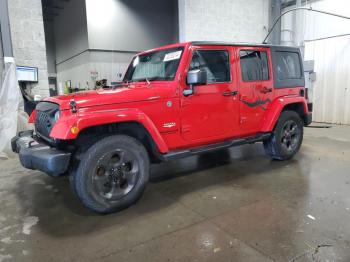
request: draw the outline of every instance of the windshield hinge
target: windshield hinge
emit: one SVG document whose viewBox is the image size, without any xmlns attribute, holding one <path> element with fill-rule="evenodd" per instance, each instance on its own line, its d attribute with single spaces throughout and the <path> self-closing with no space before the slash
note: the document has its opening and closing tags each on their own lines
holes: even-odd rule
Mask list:
<svg viewBox="0 0 350 262">
<path fill-rule="evenodd" d="M 76 113 L 77 111 L 77 106 L 75 100 L 71 99 L 73 100 L 70 100 L 70 104 L 69 102 L 70 108 L 72 113 Z"/>
</svg>

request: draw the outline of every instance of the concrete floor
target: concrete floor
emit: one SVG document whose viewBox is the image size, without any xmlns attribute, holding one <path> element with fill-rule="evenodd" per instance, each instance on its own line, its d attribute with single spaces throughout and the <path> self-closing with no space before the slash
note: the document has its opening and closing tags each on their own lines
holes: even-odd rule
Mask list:
<svg viewBox="0 0 350 262">
<path fill-rule="evenodd" d="M 53 179 L 39 172 L 26 170 L 20 167 L 17 159 L 0 161 L 0 261 L 182 261 L 350 261 L 350 127 L 334 126 L 330 129 L 320 128 L 307 128 L 302 149 L 293 160 L 282 162 L 272 161 L 264 155 L 261 144 L 249 145 L 221 152 L 194 157 L 152 167 L 152 179 L 144 195 L 136 205 L 117 214 L 101 216 L 92 213 L 83 208 L 70 191 L 67 179 Z"/>
</svg>

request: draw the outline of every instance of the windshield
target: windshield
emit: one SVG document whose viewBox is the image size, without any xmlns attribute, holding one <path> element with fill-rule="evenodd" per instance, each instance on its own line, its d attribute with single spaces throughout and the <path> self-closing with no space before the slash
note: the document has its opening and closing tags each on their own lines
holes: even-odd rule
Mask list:
<svg viewBox="0 0 350 262">
<path fill-rule="evenodd" d="M 125 75 L 124 80 L 128 82 L 147 81 L 157 80 L 158 81 L 172 81 L 176 74 L 183 51 L 183 47 L 178 47 L 170 49 L 152 52 L 134 57 Z"/>
</svg>

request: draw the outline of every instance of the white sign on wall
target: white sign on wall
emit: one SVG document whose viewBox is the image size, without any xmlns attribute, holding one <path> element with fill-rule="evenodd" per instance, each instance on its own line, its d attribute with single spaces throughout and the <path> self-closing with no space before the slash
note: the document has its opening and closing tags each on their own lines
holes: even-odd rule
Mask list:
<svg viewBox="0 0 350 262">
<path fill-rule="evenodd" d="M 17 66 L 16 70 L 17 78 L 18 81 L 31 82 L 38 82 L 38 68 L 34 67 Z"/>
</svg>

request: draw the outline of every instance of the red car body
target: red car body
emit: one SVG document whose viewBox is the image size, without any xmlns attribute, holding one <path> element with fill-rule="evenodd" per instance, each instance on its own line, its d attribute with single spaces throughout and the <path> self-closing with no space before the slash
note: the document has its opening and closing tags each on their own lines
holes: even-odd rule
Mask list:
<svg viewBox="0 0 350 262">
<path fill-rule="evenodd" d="M 297 86 L 274 89 L 274 75 L 270 47 L 265 45 L 213 44 L 209 43 L 199 44 L 189 42 L 161 47 L 147 52 L 162 50 L 182 46 L 184 50 L 175 78 L 171 81 L 159 81 L 131 83 L 124 87 L 115 89 L 102 89 L 48 98 L 44 101 L 60 104 L 61 116 L 50 132 L 50 137 L 61 140 L 73 140 L 85 129 L 93 126 L 121 122 L 136 122 L 142 125 L 151 136 L 161 154 L 182 149 L 196 147 L 211 144 L 230 139 L 241 138 L 272 131 L 281 112 L 287 105 L 296 105 L 303 110 L 305 116 L 310 115 L 305 97 L 305 86 Z M 231 83 L 217 83 L 195 86 L 195 96 L 184 96 L 183 91 L 189 88 L 186 79 L 189 68 L 189 63 L 195 50 L 227 50 L 230 56 L 231 72 Z M 246 82 L 242 81 L 239 52 L 241 50 L 255 50 L 267 52 L 268 56 L 269 79 L 264 81 L 254 81 Z M 247 106 L 247 103 L 253 103 L 257 101 L 266 101 L 263 106 Z M 70 102 L 75 100 L 77 111 L 72 114 Z M 236 96 L 224 96 L 224 92 L 237 92 Z M 31 117 L 29 122 L 35 122 L 35 110 Z M 71 131 L 73 127 L 77 127 L 76 132 Z"/>
</svg>

